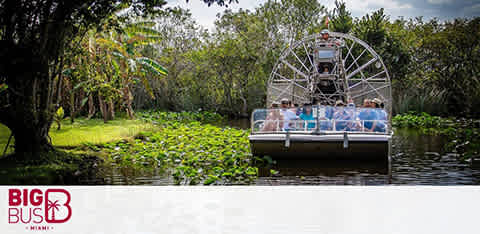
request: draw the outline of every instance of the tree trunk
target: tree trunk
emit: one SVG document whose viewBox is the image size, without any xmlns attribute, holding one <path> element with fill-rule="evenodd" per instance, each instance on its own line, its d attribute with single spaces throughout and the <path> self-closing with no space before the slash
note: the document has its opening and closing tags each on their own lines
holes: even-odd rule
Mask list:
<svg viewBox="0 0 480 234">
<path fill-rule="evenodd" d="M 23 121 L 18 121 L 15 126 L 10 128 L 13 134 L 15 141 L 15 151 L 16 155 L 25 159 L 29 159 L 34 158 L 42 152 L 48 152 L 53 150 L 53 147 L 50 143 L 48 139 L 48 131 L 50 124 L 46 123 L 42 123 L 41 126 L 34 126 L 27 124 L 23 123 Z"/>
<path fill-rule="evenodd" d="M 88 97 L 88 115 L 87 119 L 91 119 L 95 114 L 96 110 L 95 109 L 95 105 L 94 101 L 93 96 L 91 93 Z"/>
<path fill-rule="evenodd" d="M 242 99 L 242 104 L 241 117 L 245 117 L 244 118 L 249 116 L 248 113 L 248 106 L 247 99 L 245 97 L 241 96 L 240 97 L 241 101 Z"/>
<path fill-rule="evenodd" d="M 109 121 L 108 114 L 107 106 L 101 95 L 100 94 L 98 95 L 100 110 L 104 120 L 104 123 L 107 123 L 108 119 Z"/>
<path fill-rule="evenodd" d="M 73 88 L 70 88 L 70 120 L 73 125 L 75 117 L 76 112 L 75 105 L 75 97 Z"/>
<path fill-rule="evenodd" d="M 31 57 L 38 58 L 42 57 L 25 50 L 24 54 L 15 54 L 7 55 L 0 53 L 0 58 L 8 57 L 10 62 L 9 66 L 4 66 L 5 70 L 2 71 L 2 75 L 6 77 L 6 82 L 9 88 L 0 97 L 0 122 L 4 124 L 11 130 L 15 140 L 15 154 L 17 158 L 35 158 L 45 152 L 53 151 L 48 135 L 48 131 L 53 121 L 54 104 L 57 97 L 53 87 L 58 83 L 50 76 L 48 62 L 38 59 L 39 60 L 26 59 Z M 15 51 L 15 45 L 9 45 L 10 51 Z"/>
<path fill-rule="evenodd" d="M 133 119 L 135 118 L 134 113 L 132 106 L 133 97 L 130 91 L 130 90 L 127 85 L 124 89 L 124 94 L 127 116 L 128 114 L 129 119 Z"/>
<path fill-rule="evenodd" d="M 111 99 L 108 103 L 109 113 L 112 120 L 115 118 L 115 113 L 114 104 L 112 100 Z"/>
</svg>

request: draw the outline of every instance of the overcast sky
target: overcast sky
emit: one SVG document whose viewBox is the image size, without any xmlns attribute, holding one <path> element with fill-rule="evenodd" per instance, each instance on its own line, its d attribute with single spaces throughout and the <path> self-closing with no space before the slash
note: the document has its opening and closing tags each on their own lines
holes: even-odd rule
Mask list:
<svg viewBox="0 0 480 234">
<path fill-rule="evenodd" d="M 380 8 L 384 8 L 387 15 L 390 15 L 392 21 L 401 16 L 408 18 L 413 18 L 417 16 L 422 16 L 426 19 L 430 19 L 434 17 L 438 18 L 442 20 L 451 19 L 458 17 L 467 17 L 480 16 L 480 0 L 345 0 L 348 9 L 354 17 L 360 17 L 366 14 L 374 11 Z M 227 8 L 214 5 L 209 7 L 199 0 L 191 0 L 187 4 L 185 0 L 168 0 L 167 6 L 179 6 L 190 10 L 197 22 L 207 28 L 212 29 L 217 14 L 222 12 Z M 229 8 L 235 11 L 241 8 L 253 10 L 267 0 L 239 0 L 238 4 L 229 5 Z M 334 8 L 334 0 L 319 0 L 320 3 L 326 6 L 330 10 Z"/>
</svg>

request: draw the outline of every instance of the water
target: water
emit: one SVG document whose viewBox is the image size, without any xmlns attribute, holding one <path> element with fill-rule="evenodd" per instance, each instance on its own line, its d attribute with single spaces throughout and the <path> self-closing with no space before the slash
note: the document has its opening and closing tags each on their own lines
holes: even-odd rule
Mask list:
<svg viewBox="0 0 480 234">
<path fill-rule="evenodd" d="M 459 160 L 456 154 L 449 152 L 444 152 L 445 139 L 437 136 L 424 136 L 415 131 L 396 130 L 392 140 L 392 150 L 390 164 L 380 162 L 376 163 L 348 162 L 300 161 L 278 161 L 274 169 L 280 172 L 275 176 L 268 175 L 259 177 L 256 183 L 258 185 L 386 185 L 390 184 L 398 185 L 480 185 L 480 167 L 474 167 L 469 163 Z"/>
</svg>

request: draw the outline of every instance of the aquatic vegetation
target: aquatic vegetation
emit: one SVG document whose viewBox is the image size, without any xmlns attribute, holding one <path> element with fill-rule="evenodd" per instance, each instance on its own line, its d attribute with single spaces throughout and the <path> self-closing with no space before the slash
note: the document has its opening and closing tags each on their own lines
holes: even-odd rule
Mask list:
<svg viewBox="0 0 480 234">
<path fill-rule="evenodd" d="M 202 184 L 206 185 L 215 184 L 249 184 L 255 179 L 258 173 L 258 168 L 254 166 L 253 157 L 251 153 L 248 138 L 248 131 L 227 127 L 220 127 L 209 124 L 200 123 L 223 119 L 220 115 L 212 113 L 199 113 L 183 112 L 179 113 L 159 112 L 143 112 L 141 116 L 159 125 L 158 131 L 148 131 L 138 134 L 133 141 L 121 141 L 109 143 L 98 146 L 90 145 L 91 150 L 100 151 L 106 154 L 119 165 L 130 164 L 140 165 L 146 167 L 154 167 L 163 168 L 170 171 L 176 184 Z"/>
<path fill-rule="evenodd" d="M 436 116 L 432 116 L 427 113 L 423 112 L 421 114 L 417 114 L 413 112 L 409 112 L 408 114 L 399 114 L 395 116 L 392 120 L 392 124 L 396 127 L 419 128 L 425 129 L 447 127 L 453 126 L 454 122 L 452 119 L 443 118 Z"/>
<path fill-rule="evenodd" d="M 137 115 L 140 119 L 158 124 L 163 122 L 174 121 L 183 123 L 187 123 L 193 121 L 197 121 L 203 123 L 208 123 L 213 124 L 225 121 L 226 119 L 225 117 L 217 113 L 213 112 L 204 111 L 192 112 L 185 112 L 187 111 L 179 112 L 170 112 L 150 110 L 145 110 L 147 111 L 142 111 L 137 113 Z"/>
<path fill-rule="evenodd" d="M 445 145 L 445 150 L 451 152 L 457 153 L 461 159 L 468 161 L 475 157 L 480 157 L 480 123 L 478 120 L 458 118 L 459 119 L 449 118 L 444 118 L 436 116 L 432 116 L 424 112 L 420 114 L 416 114 L 413 112 L 408 113 L 410 114 L 396 115 L 392 120 L 393 126 L 403 128 L 412 128 L 420 130 L 423 134 L 430 135 L 440 135 L 448 138 L 449 143 Z"/>
</svg>

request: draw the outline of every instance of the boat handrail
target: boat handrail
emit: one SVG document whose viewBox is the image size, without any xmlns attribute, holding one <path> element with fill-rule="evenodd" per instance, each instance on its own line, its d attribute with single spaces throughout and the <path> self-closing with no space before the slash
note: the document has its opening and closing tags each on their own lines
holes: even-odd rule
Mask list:
<svg viewBox="0 0 480 234">
<path fill-rule="evenodd" d="M 391 133 L 387 120 L 338 120 L 334 119 L 330 120 L 306 120 L 297 119 L 295 120 L 257 120 L 252 122 L 252 134 L 264 134 L 281 133 L 302 134 L 336 134 L 346 132 L 350 134 L 387 134 Z M 370 122 L 373 123 L 382 123 L 384 127 L 381 131 L 366 131 L 365 124 Z M 265 124 L 269 122 L 273 124 L 273 130 L 265 129 Z M 338 124 L 342 124 L 346 127 L 340 130 L 337 130 Z M 284 128 L 281 124 L 284 124 L 284 122 L 288 122 L 288 127 Z M 310 123 L 315 125 L 315 127 L 308 127 Z M 317 126 L 317 121 L 319 125 L 323 125 L 319 128 Z"/>
</svg>

